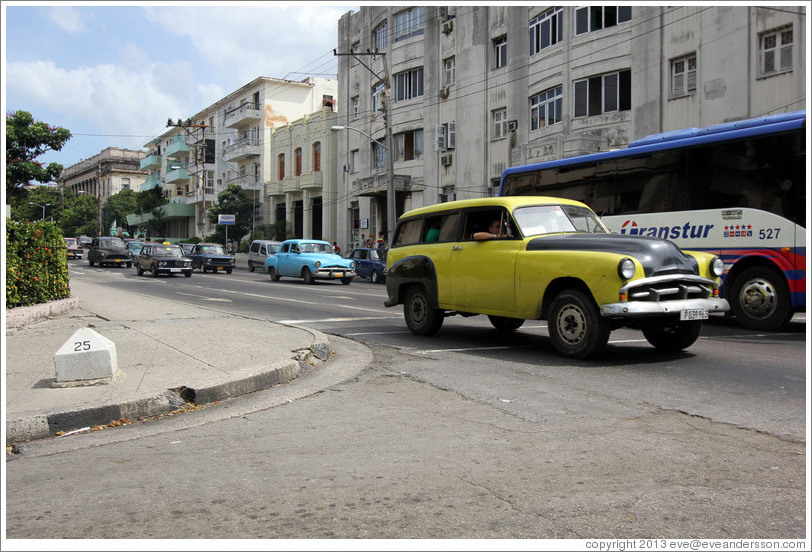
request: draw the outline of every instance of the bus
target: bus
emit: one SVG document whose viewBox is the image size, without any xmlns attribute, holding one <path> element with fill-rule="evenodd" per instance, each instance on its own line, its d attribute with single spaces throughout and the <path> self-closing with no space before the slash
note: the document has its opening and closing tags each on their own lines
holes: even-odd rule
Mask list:
<svg viewBox="0 0 812 552">
<path fill-rule="evenodd" d="M 588 204 L 614 233 L 665 238 L 685 249 L 712 252 L 725 261 L 722 292 L 738 322 L 748 329 L 775 330 L 785 326 L 796 312 L 806 312 L 806 214 L 807 205 L 806 110 L 702 127 L 655 134 L 630 143 L 627 148 L 508 168 L 501 175 L 499 195 L 543 195 L 575 199 Z"/>
</svg>

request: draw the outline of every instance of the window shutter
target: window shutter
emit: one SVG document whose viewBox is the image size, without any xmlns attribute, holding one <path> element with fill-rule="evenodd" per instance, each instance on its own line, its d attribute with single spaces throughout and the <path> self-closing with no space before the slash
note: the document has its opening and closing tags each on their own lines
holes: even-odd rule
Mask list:
<svg viewBox="0 0 812 552">
<path fill-rule="evenodd" d="M 447 149 L 446 134 L 446 129 L 445 125 L 436 125 L 436 138 L 435 151 L 443 151 Z"/>
<path fill-rule="evenodd" d="M 684 95 L 685 91 L 684 86 L 684 78 L 683 74 L 675 74 L 673 82 L 673 95 L 676 96 Z"/>
<path fill-rule="evenodd" d="M 452 121 L 448 123 L 447 142 L 447 149 L 455 149 L 455 123 L 456 122 Z"/>
<path fill-rule="evenodd" d="M 780 70 L 792 70 L 792 44 L 780 47 Z"/>
<path fill-rule="evenodd" d="M 775 54 L 774 50 L 769 50 L 764 52 L 764 73 L 771 73 L 775 72 Z"/>
</svg>

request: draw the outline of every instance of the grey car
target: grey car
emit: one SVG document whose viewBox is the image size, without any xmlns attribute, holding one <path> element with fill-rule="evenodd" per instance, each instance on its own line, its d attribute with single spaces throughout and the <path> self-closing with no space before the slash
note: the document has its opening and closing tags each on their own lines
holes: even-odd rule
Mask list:
<svg viewBox="0 0 812 552">
<path fill-rule="evenodd" d="M 133 262 L 125 245 L 122 239 L 117 237 L 95 237 L 92 241 L 87 253 L 87 258 L 90 266 L 94 266 L 97 262 L 100 267 L 104 265 L 126 265 L 128 268 L 132 266 Z"/>
</svg>

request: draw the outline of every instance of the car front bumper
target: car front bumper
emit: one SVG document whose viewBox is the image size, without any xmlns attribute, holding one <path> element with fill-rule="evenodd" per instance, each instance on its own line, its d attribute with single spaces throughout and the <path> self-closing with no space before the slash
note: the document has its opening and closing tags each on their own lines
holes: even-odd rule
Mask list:
<svg viewBox="0 0 812 552">
<path fill-rule="evenodd" d="M 350 269 L 328 268 L 330 269 L 322 268 L 317 270 L 313 273 L 313 277 L 317 279 L 330 279 L 353 278 L 357 275 L 355 271 Z"/>
<path fill-rule="evenodd" d="M 709 298 L 707 299 L 692 299 L 661 301 L 633 301 L 603 304 L 600 309 L 602 316 L 609 318 L 627 318 L 670 315 L 679 316 L 682 311 L 690 311 L 706 309 L 709 314 L 726 312 L 730 310 L 729 301 L 719 298 Z"/>
</svg>

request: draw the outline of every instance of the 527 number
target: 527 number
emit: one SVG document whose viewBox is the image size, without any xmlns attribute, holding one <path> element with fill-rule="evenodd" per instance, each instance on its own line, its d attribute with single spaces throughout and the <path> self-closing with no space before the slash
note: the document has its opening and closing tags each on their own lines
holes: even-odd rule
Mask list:
<svg viewBox="0 0 812 552">
<path fill-rule="evenodd" d="M 86 351 L 91 349 L 91 345 L 90 341 L 79 341 L 74 343 L 75 347 L 74 350 L 75 352 Z"/>
<path fill-rule="evenodd" d="M 759 229 L 759 239 L 764 240 L 778 239 L 781 228 L 768 228 L 766 229 Z"/>
</svg>

